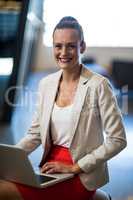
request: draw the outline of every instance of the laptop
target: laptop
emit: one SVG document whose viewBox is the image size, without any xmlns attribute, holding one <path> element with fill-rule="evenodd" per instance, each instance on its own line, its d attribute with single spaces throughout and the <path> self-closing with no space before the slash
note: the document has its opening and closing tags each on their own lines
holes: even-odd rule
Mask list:
<svg viewBox="0 0 133 200">
<path fill-rule="evenodd" d="M 32 165 L 29 159 L 27 154 L 24 150 L 12 145 L 2 144 L 0 144 L 0 179 L 2 179 L 14 182 L 23 184 L 34 187 L 40 188 L 44 188 L 66 180 L 72 178 L 74 175 L 70 173 L 71 174 L 64 174 L 60 173 L 56 174 L 51 174 L 41 173 L 39 169 L 39 168 L 35 170 Z"/>
</svg>

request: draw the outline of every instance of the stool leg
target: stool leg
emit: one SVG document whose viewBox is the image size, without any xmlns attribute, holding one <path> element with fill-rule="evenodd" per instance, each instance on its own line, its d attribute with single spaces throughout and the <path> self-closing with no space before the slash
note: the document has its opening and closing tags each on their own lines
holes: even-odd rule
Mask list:
<svg viewBox="0 0 133 200">
<path fill-rule="evenodd" d="M 111 194 L 108 194 L 109 198 L 109 200 L 112 200 L 111 196 L 109 195 Z"/>
</svg>

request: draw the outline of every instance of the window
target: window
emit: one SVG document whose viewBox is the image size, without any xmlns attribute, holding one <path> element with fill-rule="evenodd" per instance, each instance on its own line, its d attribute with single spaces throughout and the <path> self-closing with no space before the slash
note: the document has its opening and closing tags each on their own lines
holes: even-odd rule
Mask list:
<svg viewBox="0 0 133 200">
<path fill-rule="evenodd" d="M 118 47 L 133 47 L 133 29 L 132 22 L 133 16 L 132 7 L 132 0 L 77 0 L 44 0 L 44 12 L 43 19 L 45 24 L 44 43 L 47 47 L 52 45 L 52 32 L 57 22 L 64 16 L 70 15 L 78 19 L 80 24 L 82 25 L 84 31 L 85 39 L 87 46 L 92 46 L 103 47 L 107 46 Z"/>
<path fill-rule="evenodd" d="M 13 58 L 0 58 L 0 76 L 5 75 L 11 75 L 13 67 Z"/>
</svg>

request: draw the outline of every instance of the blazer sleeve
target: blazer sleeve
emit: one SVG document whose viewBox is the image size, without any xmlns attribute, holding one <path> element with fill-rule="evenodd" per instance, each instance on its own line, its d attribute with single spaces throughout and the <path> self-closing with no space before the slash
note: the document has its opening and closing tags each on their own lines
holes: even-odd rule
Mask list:
<svg viewBox="0 0 133 200">
<path fill-rule="evenodd" d="M 40 81 L 38 89 L 37 96 L 36 111 L 35 111 L 31 125 L 25 137 L 20 140 L 16 145 L 18 147 L 24 149 L 27 153 L 31 153 L 33 151 L 41 144 L 40 129 L 40 124 L 41 108 L 43 96 L 43 86 L 42 81 Z"/>
<path fill-rule="evenodd" d="M 96 168 L 101 164 L 108 160 L 117 154 L 123 149 L 125 148 L 127 143 L 126 142 L 125 130 L 123 125 L 121 113 L 118 107 L 116 98 L 113 94 L 112 89 L 108 80 L 104 79 L 101 84 L 97 87 L 96 91 L 98 99 L 98 105 L 103 129 L 104 133 L 105 131 L 106 137 L 102 145 L 95 149 L 90 153 L 86 155 L 78 161 L 78 163 L 80 167 L 84 172 L 88 173 L 92 171 Z"/>
</svg>

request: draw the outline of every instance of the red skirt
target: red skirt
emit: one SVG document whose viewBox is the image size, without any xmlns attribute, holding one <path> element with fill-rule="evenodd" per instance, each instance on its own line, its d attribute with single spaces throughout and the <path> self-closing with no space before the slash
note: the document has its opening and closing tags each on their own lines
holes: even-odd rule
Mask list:
<svg viewBox="0 0 133 200">
<path fill-rule="evenodd" d="M 52 199 L 57 200 L 61 199 L 66 200 L 75 200 L 73 199 L 80 200 L 90 200 L 95 193 L 95 189 L 94 191 L 88 191 L 82 184 L 80 180 L 78 175 L 77 175 L 72 178 L 63 182 L 58 183 L 52 186 L 45 188 L 36 188 L 19 184 L 16 184 L 16 185 L 24 200 L 54 200 Z M 68 149 L 64 147 L 56 145 L 55 144 L 52 148 L 46 161 L 50 162 L 51 161 L 60 161 L 67 164 L 72 164 L 73 162 L 70 153 Z"/>
</svg>

